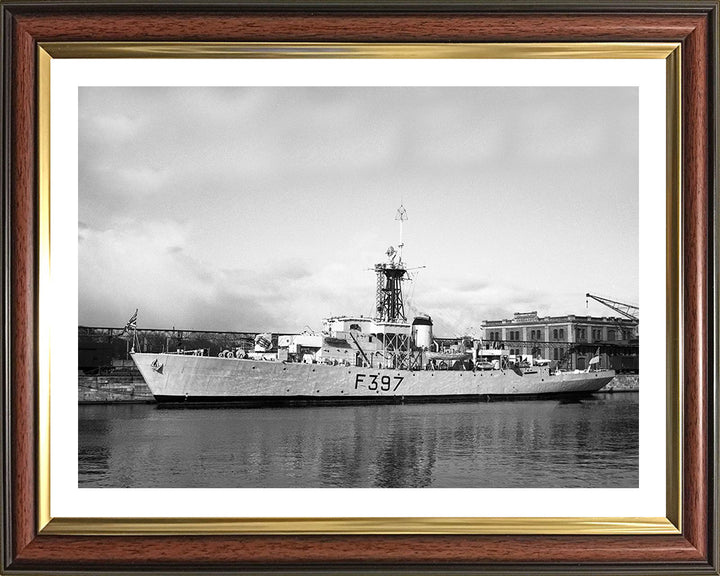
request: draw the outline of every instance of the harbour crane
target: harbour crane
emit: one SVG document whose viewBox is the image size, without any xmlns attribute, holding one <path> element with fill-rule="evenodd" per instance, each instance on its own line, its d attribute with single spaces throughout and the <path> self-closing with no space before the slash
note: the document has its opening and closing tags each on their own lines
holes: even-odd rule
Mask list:
<svg viewBox="0 0 720 576">
<path fill-rule="evenodd" d="M 638 337 L 639 333 L 639 307 L 631 304 L 624 303 L 600 296 L 589 293 L 586 293 L 586 307 L 588 302 L 587 299 L 590 298 L 610 308 L 633 322 L 635 326 L 634 329 L 634 337 Z M 618 328 L 622 330 L 622 325 L 616 320 L 615 322 L 618 326 Z"/>
<path fill-rule="evenodd" d="M 590 298 L 610 308 L 625 317 L 636 322 L 639 322 L 639 307 L 631 304 L 627 304 L 589 293 L 586 293 L 586 306 L 587 304 L 587 299 Z"/>
</svg>

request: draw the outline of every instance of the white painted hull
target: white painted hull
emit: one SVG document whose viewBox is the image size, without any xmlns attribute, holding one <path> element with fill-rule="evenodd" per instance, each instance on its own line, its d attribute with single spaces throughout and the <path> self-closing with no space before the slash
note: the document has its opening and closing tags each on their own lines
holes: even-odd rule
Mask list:
<svg viewBox="0 0 720 576">
<path fill-rule="evenodd" d="M 547 367 L 536 367 L 523 371 L 504 370 L 476 371 L 405 371 L 311 364 L 288 363 L 168 354 L 134 353 L 132 357 L 157 401 L 161 403 L 269 405 L 420 402 L 441 401 L 474 401 L 498 398 L 585 394 L 597 391 L 611 381 L 615 374 L 612 370 L 583 373 L 550 373 Z"/>
</svg>

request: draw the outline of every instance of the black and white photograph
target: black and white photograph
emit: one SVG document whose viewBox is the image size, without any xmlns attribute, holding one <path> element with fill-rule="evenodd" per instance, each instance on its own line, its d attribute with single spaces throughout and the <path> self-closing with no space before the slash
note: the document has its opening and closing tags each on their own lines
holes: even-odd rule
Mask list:
<svg viewBox="0 0 720 576">
<path fill-rule="evenodd" d="M 78 96 L 78 488 L 639 488 L 639 174 L 639 90 L 632 86 L 80 86 Z"/>
</svg>

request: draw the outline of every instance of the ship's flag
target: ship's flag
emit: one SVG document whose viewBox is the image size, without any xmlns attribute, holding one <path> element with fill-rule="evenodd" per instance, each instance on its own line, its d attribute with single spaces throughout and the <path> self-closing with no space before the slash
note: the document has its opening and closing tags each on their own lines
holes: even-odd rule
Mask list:
<svg viewBox="0 0 720 576">
<path fill-rule="evenodd" d="M 132 329 L 133 330 L 137 329 L 136 328 L 138 312 L 138 309 L 136 309 L 136 310 L 126 324 L 123 331 L 123 334 L 128 332 Z"/>
<path fill-rule="evenodd" d="M 590 365 L 596 364 L 600 362 L 600 358 L 599 356 L 595 356 L 590 359 L 589 364 Z"/>
</svg>

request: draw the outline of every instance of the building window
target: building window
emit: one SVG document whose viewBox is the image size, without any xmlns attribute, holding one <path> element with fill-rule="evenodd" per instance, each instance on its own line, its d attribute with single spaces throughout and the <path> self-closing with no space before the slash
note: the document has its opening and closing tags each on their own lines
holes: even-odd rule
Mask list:
<svg viewBox="0 0 720 576">
<path fill-rule="evenodd" d="M 553 329 L 553 339 L 557 340 L 558 338 L 558 331 L 557 329 Z"/>
<path fill-rule="evenodd" d="M 553 359 L 557 361 L 558 359 L 559 361 L 559 355 L 558 350 L 559 349 L 555 348 L 553 350 Z"/>
<path fill-rule="evenodd" d="M 615 339 L 615 330 L 608 330 L 608 341 L 614 341 Z"/>
<path fill-rule="evenodd" d="M 561 340 L 564 339 L 564 329 L 560 329 L 559 332 L 559 337 Z"/>
</svg>

